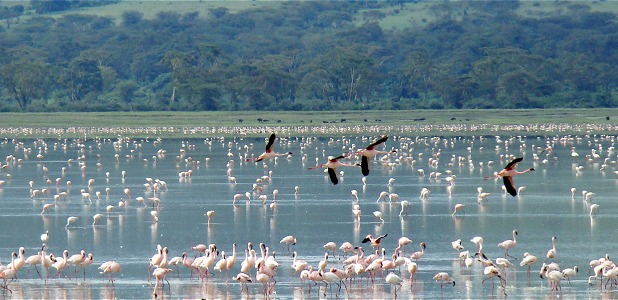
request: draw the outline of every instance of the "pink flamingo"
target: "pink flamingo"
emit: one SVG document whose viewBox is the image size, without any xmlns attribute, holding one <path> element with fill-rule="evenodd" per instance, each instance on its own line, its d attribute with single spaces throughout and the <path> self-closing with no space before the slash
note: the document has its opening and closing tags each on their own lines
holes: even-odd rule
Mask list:
<svg viewBox="0 0 618 300">
<path fill-rule="evenodd" d="M 502 177 L 503 179 L 504 185 L 508 193 L 513 196 L 517 196 L 517 191 L 514 184 L 512 176 L 515 176 L 527 173 L 531 171 L 535 171 L 534 167 L 525 170 L 521 172 L 517 171 L 516 168 L 517 164 L 523 160 L 523 157 L 513 159 L 510 163 L 508 163 L 506 167 L 494 176 L 494 178 Z M 491 176 L 487 176 L 485 179 L 486 180 L 492 177 Z"/>
<path fill-rule="evenodd" d="M 307 169 L 312 170 L 322 168 L 327 168 L 328 172 L 331 182 L 335 185 L 337 185 L 339 181 L 338 178 L 337 168 L 339 167 L 348 166 L 358 166 L 358 164 L 349 164 L 340 162 L 339 160 L 346 157 L 342 155 L 337 157 L 331 156 L 327 157 L 329 161 L 327 163 L 312 167 L 311 167 Z"/>
<path fill-rule="evenodd" d="M 290 155 L 293 153 L 291 152 L 281 153 L 281 154 L 274 151 L 273 152 L 274 144 L 274 143 L 276 139 L 276 136 L 273 132 L 269 138 L 269 140 L 266 146 L 265 152 L 258 156 L 259 157 L 255 159 L 253 158 L 249 158 L 245 161 L 249 162 L 253 160 L 256 162 L 263 161 L 261 160 L 269 159 L 280 156 L 285 156 Z"/>
<path fill-rule="evenodd" d="M 388 136 L 382 136 L 381 138 L 372 143 L 364 149 L 358 150 L 356 154 L 358 155 L 362 155 L 361 168 L 363 176 L 368 176 L 370 171 L 369 167 L 370 159 L 375 156 L 379 154 L 388 154 L 397 152 L 395 150 L 389 151 L 379 151 L 375 149 L 378 145 L 382 144 L 388 140 Z"/>
</svg>

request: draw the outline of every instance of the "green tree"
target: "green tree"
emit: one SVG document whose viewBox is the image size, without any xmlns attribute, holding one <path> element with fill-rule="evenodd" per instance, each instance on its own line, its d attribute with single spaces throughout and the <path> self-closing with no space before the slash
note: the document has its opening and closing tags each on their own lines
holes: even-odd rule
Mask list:
<svg viewBox="0 0 618 300">
<path fill-rule="evenodd" d="M 75 102 L 80 100 L 87 94 L 93 92 L 101 92 L 103 85 L 103 78 L 97 61 L 91 58 L 80 56 L 71 61 L 60 78 L 65 87 L 71 101 Z"/>
<path fill-rule="evenodd" d="M 43 97 L 48 91 L 48 80 L 49 68 L 47 64 L 41 62 L 33 61 L 23 58 L 5 65 L 0 65 L 0 83 L 7 89 L 8 93 L 19 105 L 22 110 L 25 110 L 33 99 Z"/>
</svg>

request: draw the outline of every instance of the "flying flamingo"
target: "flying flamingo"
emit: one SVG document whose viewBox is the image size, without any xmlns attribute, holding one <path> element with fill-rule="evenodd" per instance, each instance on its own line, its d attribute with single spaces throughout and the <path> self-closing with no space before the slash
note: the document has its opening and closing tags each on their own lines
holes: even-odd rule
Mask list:
<svg viewBox="0 0 618 300">
<path fill-rule="evenodd" d="M 504 185 L 508 193 L 513 196 L 517 196 L 517 191 L 514 184 L 512 176 L 515 176 L 527 173 L 531 171 L 535 171 L 535 168 L 529 168 L 521 172 L 517 171 L 516 168 L 517 164 L 523 160 L 521 156 L 520 158 L 516 158 L 511 161 L 506 167 L 494 176 L 495 178 L 499 177 L 503 178 Z M 485 176 L 485 180 L 489 179 L 492 176 Z"/>
<path fill-rule="evenodd" d="M 328 172 L 331 182 L 335 185 L 337 185 L 339 181 L 338 177 L 337 170 L 338 167 L 349 166 L 359 166 L 356 164 L 349 164 L 340 162 L 339 160 L 346 157 L 342 155 L 337 157 L 331 156 L 327 157 L 329 161 L 327 163 L 308 168 L 310 170 L 312 170 L 322 168 L 327 168 Z"/>
<path fill-rule="evenodd" d="M 273 152 L 274 144 L 274 143 L 276 139 L 276 136 L 273 132 L 269 138 L 269 140 L 266 146 L 265 152 L 258 156 L 258 158 L 249 158 L 245 160 L 248 162 L 252 161 L 259 162 L 263 160 L 268 159 L 269 159 L 280 156 L 285 156 L 293 154 L 290 152 L 283 153 L 281 154 L 274 151 Z"/>
<path fill-rule="evenodd" d="M 362 244 L 363 243 L 371 242 L 370 243 L 373 248 L 379 248 L 381 240 L 387 236 L 389 234 L 385 234 L 376 238 L 373 237 L 373 235 L 369 234 L 362 240 Z"/>
<path fill-rule="evenodd" d="M 379 151 L 375 149 L 378 145 L 382 144 L 388 140 L 388 136 L 383 136 L 372 143 L 364 149 L 358 150 L 356 154 L 358 155 L 362 155 L 361 168 L 363 176 L 368 176 L 370 171 L 369 167 L 370 159 L 375 156 L 379 154 L 386 154 L 395 153 L 395 150 L 389 151 Z"/>
</svg>

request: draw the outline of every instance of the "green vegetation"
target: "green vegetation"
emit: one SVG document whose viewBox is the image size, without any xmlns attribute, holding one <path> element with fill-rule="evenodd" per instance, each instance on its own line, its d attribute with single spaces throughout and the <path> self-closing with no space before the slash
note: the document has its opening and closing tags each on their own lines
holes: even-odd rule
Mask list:
<svg viewBox="0 0 618 300">
<path fill-rule="evenodd" d="M 211 111 L 288 111 L 454 109 L 614 108 L 618 103 L 618 32 L 617 1 L 419 1 L 77 1 L 34 1 L 0 2 L 0 18 L 4 23 L 0 30 L 0 112 Z"/>
</svg>

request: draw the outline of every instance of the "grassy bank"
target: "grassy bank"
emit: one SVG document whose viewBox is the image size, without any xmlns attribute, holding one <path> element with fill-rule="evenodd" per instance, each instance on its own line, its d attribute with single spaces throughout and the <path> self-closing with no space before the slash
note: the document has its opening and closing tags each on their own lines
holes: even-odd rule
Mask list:
<svg viewBox="0 0 618 300">
<path fill-rule="evenodd" d="M 149 112 L 131 113 L 127 112 L 105 113 L 6 113 L 0 114 L 0 126 L 2 137 L 23 136 L 39 137 L 54 136 L 72 137 L 77 136 L 128 136 L 201 137 L 225 135 L 232 136 L 237 135 L 258 136 L 265 132 L 274 131 L 314 135 L 326 135 L 330 133 L 368 133 L 383 131 L 395 134 L 416 131 L 424 135 L 438 134 L 442 135 L 466 132 L 476 134 L 494 134 L 506 131 L 543 134 L 553 128 L 559 132 L 587 132 L 609 134 L 616 134 L 614 127 L 618 125 L 618 109 L 558 109 L 554 110 L 425 110 L 403 111 L 348 111 L 326 112 Z"/>
</svg>

